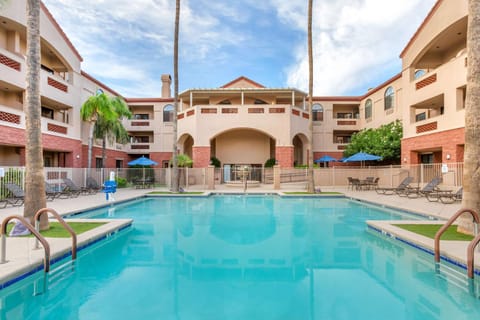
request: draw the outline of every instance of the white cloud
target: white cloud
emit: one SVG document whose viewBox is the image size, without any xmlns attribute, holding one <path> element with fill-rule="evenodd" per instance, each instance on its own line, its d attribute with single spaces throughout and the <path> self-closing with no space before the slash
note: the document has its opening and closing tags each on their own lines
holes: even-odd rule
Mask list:
<svg viewBox="0 0 480 320">
<path fill-rule="evenodd" d="M 400 65 L 399 54 L 422 21 L 435 1 L 431 0 L 411 0 L 395 1 L 373 0 L 342 0 L 338 1 L 323 1 L 314 8 L 313 24 L 314 66 L 314 95 L 341 95 L 359 88 L 362 84 L 377 78 L 385 73 L 387 65 L 391 68 L 393 60 Z M 298 46 L 296 60 L 286 68 L 288 76 L 287 85 L 303 89 L 308 88 L 308 57 L 305 43 Z M 298 28 L 306 28 L 306 21 L 297 23 Z M 383 81 L 396 74 L 384 75 Z M 290 14 L 292 18 L 297 14 Z M 365 86 L 364 92 L 368 91 Z"/>
</svg>

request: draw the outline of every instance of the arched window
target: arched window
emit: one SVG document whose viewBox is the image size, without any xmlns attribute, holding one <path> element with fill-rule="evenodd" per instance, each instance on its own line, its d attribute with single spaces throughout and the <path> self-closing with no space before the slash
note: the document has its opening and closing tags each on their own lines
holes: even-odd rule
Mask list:
<svg viewBox="0 0 480 320">
<path fill-rule="evenodd" d="M 388 110 L 394 107 L 394 91 L 393 87 L 389 86 L 386 90 L 385 92 L 384 99 L 384 110 Z"/>
<path fill-rule="evenodd" d="M 227 99 L 221 101 L 217 104 L 222 105 L 231 105 L 231 101 Z"/>
<path fill-rule="evenodd" d="M 426 71 L 422 69 L 419 69 L 415 71 L 414 75 L 414 79 L 417 79 L 423 76 L 424 74 L 425 76 Z"/>
<path fill-rule="evenodd" d="M 320 104 L 313 104 L 312 107 L 312 120 L 315 121 L 323 121 L 323 106 Z"/>
<path fill-rule="evenodd" d="M 372 116 L 372 101 L 373 100 L 369 99 L 365 102 L 365 119 L 370 119 Z"/>
<path fill-rule="evenodd" d="M 174 113 L 174 109 L 173 105 L 169 105 L 171 104 L 167 105 L 166 105 L 163 110 L 163 122 L 172 122 L 173 120 Z"/>
<path fill-rule="evenodd" d="M 255 99 L 254 104 L 266 104 L 268 103 L 263 100 L 259 99 Z"/>
</svg>

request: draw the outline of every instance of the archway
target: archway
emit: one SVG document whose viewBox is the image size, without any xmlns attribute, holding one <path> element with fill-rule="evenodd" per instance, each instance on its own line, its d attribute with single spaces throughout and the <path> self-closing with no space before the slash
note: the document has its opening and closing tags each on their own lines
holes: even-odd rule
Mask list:
<svg viewBox="0 0 480 320">
<path fill-rule="evenodd" d="M 294 165 L 303 165 L 307 164 L 308 160 L 307 150 L 309 143 L 308 145 L 308 140 L 306 136 L 302 134 L 298 134 L 293 137 L 292 143 L 294 147 Z"/>
<path fill-rule="evenodd" d="M 193 158 L 193 150 L 194 140 L 192 136 L 188 134 L 183 134 L 178 141 L 179 152 L 188 155 L 192 160 Z"/>
</svg>

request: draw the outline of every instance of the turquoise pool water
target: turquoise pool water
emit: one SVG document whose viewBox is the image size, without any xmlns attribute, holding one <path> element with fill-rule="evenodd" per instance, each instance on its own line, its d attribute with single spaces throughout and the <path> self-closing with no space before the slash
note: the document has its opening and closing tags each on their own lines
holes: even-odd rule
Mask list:
<svg viewBox="0 0 480 320">
<path fill-rule="evenodd" d="M 60 278 L 46 280 L 48 289 L 43 290 L 44 280 L 43 271 L 0 291 L 0 319 L 249 319 L 390 319 L 480 319 L 480 301 L 463 286 L 459 286 L 436 273 L 432 256 L 366 229 L 365 220 L 410 219 L 419 218 L 344 199 L 281 198 L 277 196 L 212 196 L 207 198 L 176 198 L 144 199 L 86 213 L 84 217 L 134 218 L 134 226 L 81 251 L 72 271 L 68 268 L 59 273 Z"/>
</svg>

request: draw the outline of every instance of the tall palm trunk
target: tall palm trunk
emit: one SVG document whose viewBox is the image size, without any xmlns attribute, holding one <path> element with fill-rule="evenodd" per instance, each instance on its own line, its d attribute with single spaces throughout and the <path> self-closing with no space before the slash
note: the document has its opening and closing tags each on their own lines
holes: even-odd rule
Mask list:
<svg viewBox="0 0 480 320">
<path fill-rule="evenodd" d="M 172 158 L 173 168 L 171 184 L 172 182 L 172 189 L 175 193 L 179 191 L 179 186 L 178 179 L 179 173 L 177 159 L 177 145 L 178 133 L 177 124 L 178 102 L 178 52 L 179 30 L 180 8 L 180 0 L 176 0 L 175 26 L 174 37 L 174 103 L 173 126 L 173 135 Z"/>
<path fill-rule="evenodd" d="M 41 107 L 39 87 L 40 85 L 40 0 L 27 0 L 27 49 L 26 94 L 26 168 L 25 189 L 24 216 L 32 219 L 37 210 L 46 207 L 46 199 L 43 155 L 41 125 Z M 47 215 L 43 215 L 40 225 L 41 229 L 48 229 L 48 224 Z"/>
<path fill-rule="evenodd" d="M 312 12 L 313 0 L 309 0 L 308 3 L 308 51 L 309 73 L 309 87 L 308 108 L 309 112 L 308 125 L 308 138 L 309 142 L 308 155 L 308 183 L 307 192 L 312 193 L 314 192 L 314 186 L 313 155 L 313 116 L 312 112 L 313 82 L 313 59 L 312 36 Z"/>
<path fill-rule="evenodd" d="M 470 208 L 480 213 L 480 161 L 479 157 L 480 153 L 480 59 L 479 55 L 480 49 L 480 2 L 477 0 L 469 0 L 468 30 L 467 33 L 467 56 L 468 60 L 467 71 L 467 85 L 466 96 L 465 119 L 465 139 L 463 193 L 462 207 L 466 208 Z M 458 231 L 473 234 L 473 224 L 470 216 L 463 215 L 459 221 Z"/>
<path fill-rule="evenodd" d="M 90 177 L 91 175 L 92 162 L 93 144 L 94 137 L 95 123 L 94 121 L 91 121 L 90 124 L 88 140 L 87 163 L 87 177 Z"/>
</svg>

